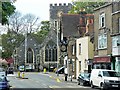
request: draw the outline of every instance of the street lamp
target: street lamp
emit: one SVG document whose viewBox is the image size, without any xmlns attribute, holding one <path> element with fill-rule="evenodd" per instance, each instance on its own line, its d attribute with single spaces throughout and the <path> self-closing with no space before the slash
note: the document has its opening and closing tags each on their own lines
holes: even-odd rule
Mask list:
<svg viewBox="0 0 120 90">
<path fill-rule="evenodd" d="M 59 51 L 58 48 L 59 50 L 58 39 L 58 27 L 59 23 L 57 26 L 57 69 L 58 70 L 58 66 L 59 58 L 58 59 L 59 55 L 59 53 L 58 55 Z M 57 76 L 59 76 L 59 75 L 58 71 L 57 72 Z"/>
<path fill-rule="evenodd" d="M 25 34 L 25 58 L 24 67 L 24 71 L 26 71 L 26 67 L 27 55 L 27 31 Z"/>
</svg>

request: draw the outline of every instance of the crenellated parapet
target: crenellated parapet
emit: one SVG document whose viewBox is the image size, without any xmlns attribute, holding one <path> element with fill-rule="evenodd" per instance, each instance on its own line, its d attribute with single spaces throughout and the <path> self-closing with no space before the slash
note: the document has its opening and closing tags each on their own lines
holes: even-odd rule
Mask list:
<svg viewBox="0 0 120 90">
<path fill-rule="evenodd" d="M 57 15 L 58 12 L 61 11 L 64 13 L 68 13 L 68 11 L 70 11 L 72 7 L 72 4 L 70 3 L 56 3 L 54 4 L 50 4 L 49 13 L 50 11 L 50 20 L 53 20 L 58 18 Z"/>
<path fill-rule="evenodd" d="M 65 7 L 71 7 L 73 5 L 70 3 L 57 3 L 59 4 L 56 3 L 54 4 L 50 4 L 50 8 L 54 8 L 52 7 L 57 8 L 59 8 L 64 6 Z"/>
</svg>

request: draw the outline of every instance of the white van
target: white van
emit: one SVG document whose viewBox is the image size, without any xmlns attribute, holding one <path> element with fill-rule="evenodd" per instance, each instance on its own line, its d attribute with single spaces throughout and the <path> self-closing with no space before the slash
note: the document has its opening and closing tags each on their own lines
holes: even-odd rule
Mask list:
<svg viewBox="0 0 120 90">
<path fill-rule="evenodd" d="M 113 70 L 99 69 L 93 69 L 91 73 L 91 75 L 90 80 L 91 88 L 94 88 L 94 86 L 100 87 L 101 89 L 116 88 L 120 88 L 120 77 L 119 73 Z"/>
</svg>

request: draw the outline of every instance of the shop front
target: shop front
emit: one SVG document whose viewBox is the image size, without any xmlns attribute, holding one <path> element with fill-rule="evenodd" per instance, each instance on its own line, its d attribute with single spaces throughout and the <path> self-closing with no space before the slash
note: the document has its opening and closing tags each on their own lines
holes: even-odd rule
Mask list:
<svg viewBox="0 0 120 90">
<path fill-rule="evenodd" d="M 96 69 L 109 69 L 110 71 L 111 67 L 111 57 L 109 56 L 105 56 L 103 57 L 94 57 L 93 63 L 93 67 L 91 68 Z"/>
<path fill-rule="evenodd" d="M 120 56 L 116 56 L 115 59 L 115 70 L 118 72 L 120 72 Z"/>
</svg>

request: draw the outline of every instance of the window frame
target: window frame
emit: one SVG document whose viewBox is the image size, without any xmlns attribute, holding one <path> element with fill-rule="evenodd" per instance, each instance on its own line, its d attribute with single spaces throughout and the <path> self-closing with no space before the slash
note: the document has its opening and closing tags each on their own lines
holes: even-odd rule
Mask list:
<svg viewBox="0 0 120 90">
<path fill-rule="evenodd" d="M 99 28 L 101 28 L 105 27 L 105 13 L 101 13 L 99 16 Z M 101 20 L 104 19 L 104 21 Z"/>
<path fill-rule="evenodd" d="M 57 20 L 55 20 L 54 23 L 54 27 L 57 28 L 58 24 Z"/>
<path fill-rule="evenodd" d="M 75 55 L 75 47 L 76 46 L 72 45 L 72 55 Z"/>
<path fill-rule="evenodd" d="M 118 31 L 120 34 L 120 16 L 118 19 Z"/>
<path fill-rule="evenodd" d="M 82 50 L 81 52 L 82 47 L 81 49 L 81 42 L 79 45 L 79 55 L 81 55 Z"/>
<path fill-rule="evenodd" d="M 105 32 L 104 34 L 100 34 L 98 37 L 98 49 L 106 49 L 107 47 L 107 34 Z M 106 40 L 105 41 L 105 39 L 106 39 Z M 101 44 L 102 44 L 102 45 L 101 46 Z"/>
</svg>

